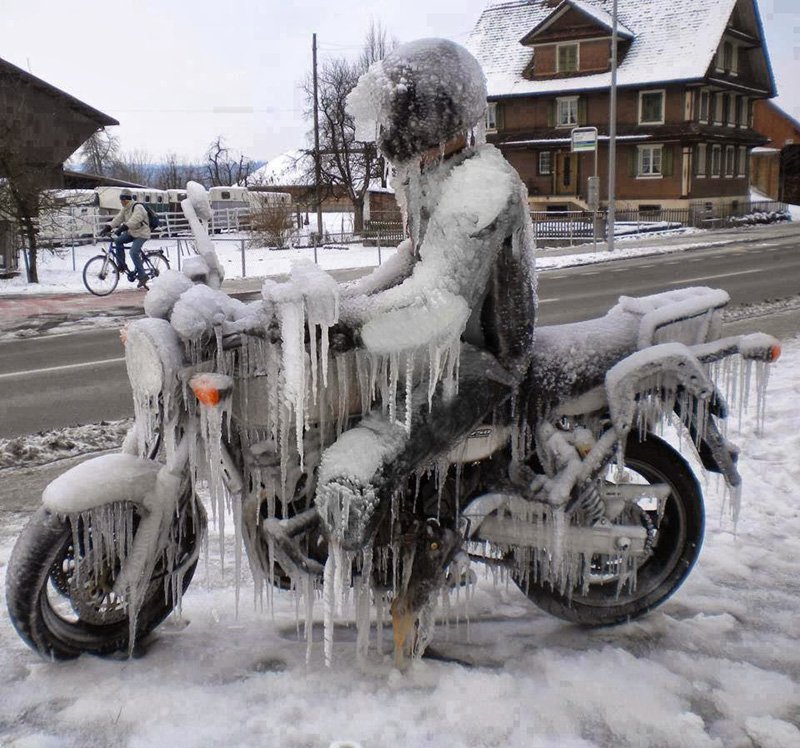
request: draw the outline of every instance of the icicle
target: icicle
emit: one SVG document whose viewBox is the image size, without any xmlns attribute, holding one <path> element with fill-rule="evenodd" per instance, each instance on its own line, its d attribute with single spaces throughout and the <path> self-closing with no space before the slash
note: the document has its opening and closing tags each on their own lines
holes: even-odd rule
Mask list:
<svg viewBox="0 0 800 748">
<path fill-rule="evenodd" d="M 305 619 L 304 630 L 306 642 L 306 664 L 310 663 L 313 643 L 313 613 L 315 589 L 314 579 L 310 574 L 306 574 L 303 579 L 305 604 Z"/>
<path fill-rule="evenodd" d="M 363 560 L 358 590 L 356 623 L 357 627 L 357 639 L 356 646 L 357 658 L 361 660 L 366 658 L 369 646 L 370 618 L 370 601 L 371 579 L 373 559 L 373 551 L 372 544 L 368 544 L 363 553 Z"/>
<path fill-rule="evenodd" d="M 405 416 L 405 429 L 407 434 L 411 433 L 413 410 L 412 394 L 413 390 L 414 364 L 414 355 L 413 351 L 406 354 L 406 369 Z"/>
<path fill-rule="evenodd" d="M 329 552 L 324 569 L 323 582 L 324 635 L 324 648 L 325 666 L 330 667 L 332 663 L 336 599 L 334 590 L 336 571 L 336 560 L 337 554 L 335 548 L 339 543 L 332 537 L 329 542 Z"/>
</svg>

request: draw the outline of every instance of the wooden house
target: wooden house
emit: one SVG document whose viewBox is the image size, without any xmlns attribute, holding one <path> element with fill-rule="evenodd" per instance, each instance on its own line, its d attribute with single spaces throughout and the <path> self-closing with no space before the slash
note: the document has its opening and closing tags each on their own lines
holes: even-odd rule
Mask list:
<svg viewBox="0 0 800 748">
<path fill-rule="evenodd" d="M 618 62 L 617 75 L 616 200 L 620 209 L 714 208 L 717 204 L 749 200 L 749 152 L 767 141 L 752 128 L 754 102 L 775 96 L 775 87 L 756 0 L 618 0 L 617 29 Z M 485 69 L 488 89 L 487 135 L 519 172 L 527 186 L 532 209 L 587 208 L 587 178 L 595 173 L 595 154 L 571 151 L 571 130 L 581 126 L 598 128 L 598 171 L 601 201 L 607 201 L 612 28 L 611 0 L 499 0 L 488 5 L 466 43 Z"/>
</svg>

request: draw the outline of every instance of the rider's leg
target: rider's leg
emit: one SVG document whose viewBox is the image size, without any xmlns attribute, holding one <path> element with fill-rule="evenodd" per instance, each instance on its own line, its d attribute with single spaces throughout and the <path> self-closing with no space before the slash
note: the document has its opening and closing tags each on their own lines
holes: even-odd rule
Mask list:
<svg viewBox="0 0 800 748">
<path fill-rule="evenodd" d="M 403 426 L 376 414 L 370 414 L 358 427 L 348 430 L 323 454 L 315 503 L 327 530 L 349 548 L 361 548 L 389 507 L 392 493 L 405 485 L 414 472 L 448 451 L 497 407 L 507 400 L 513 389 L 513 382 L 507 373 L 490 354 L 465 344 L 461 351 L 458 394 L 450 398 L 443 397 L 440 384 L 429 411 L 426 382 L 418 387 L 413 398 L 411 434 L 407 435 Z"/>
<path fill-rule="evenodd" d="M 132 242 L 130 253 L 132 261 L 140 282 L 145 282 L 148 278 L 143 266 L 142 257 L 142 248 L 146 240 L 142 238 L 135 238 Z"/>
<path fill-rule="evenodd" d="M 114 239 L 114 245 L 117 264 L 120 270 L 122 271 L 126 268 L 125 257 L 125 244 L 132 242 L 132 238 L 127 232 L 123 232 Z"/>
</svg>

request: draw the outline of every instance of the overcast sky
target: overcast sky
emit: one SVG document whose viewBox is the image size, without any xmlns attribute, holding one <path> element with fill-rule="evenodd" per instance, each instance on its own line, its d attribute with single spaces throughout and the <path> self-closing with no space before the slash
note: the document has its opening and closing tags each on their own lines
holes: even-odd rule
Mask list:
<svg viewBox="0 0 800 748">
<path fill-rule="evenodd" d="M 0 19 L 0 56 L 119 120 L 122 126 L 113 129 L 125 151 L 143 150 L 157 160 L 171 152 L 186 160 L 200 160 L 214 137 L 223 135 L 230 147 L 263 161 L 292 148 L 304 146 L 309 124 L 303 119 L 304 101 L 298 86 L 311 67 L 311 34 L 317 32 L 320 60 L 339 55 L 356 56 L 371 20 L 379 21 L 401 42 L 427 36 L 442 36 L 463 43 L 489 0 L 337 0 L 333 2 L 270 0 L 136 0 L 132 2 L 54 2 L 50 0 L 2 0 Z M 800 0 L 759 0 L 779 93 L 778 104 L 800 120 Z"/>
</svg>

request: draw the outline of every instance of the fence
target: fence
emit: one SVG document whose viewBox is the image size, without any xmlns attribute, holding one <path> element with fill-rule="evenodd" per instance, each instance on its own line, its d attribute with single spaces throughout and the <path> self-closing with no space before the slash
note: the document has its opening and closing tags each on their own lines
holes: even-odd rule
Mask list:
<svg viewBox="0 0 800 748">
<path fill-rule="evenodd" d="M 615 211 L 615 236 L 620 236 L 672 230 L 686 227 L 709 228 L 724 228 L 749 223 L 777 220 L 786 212 L 786 204 L 772 201 L 744 201 L 725 204 L 711 203 L 676 209 L 619 210 Z M 531 216 L 537 242 L 551 242 L 555 245 L 586 243 L 594 238 L 595 220 L 597 224 L 597 238 L 604 241 L 607 231 L 607 211 L 599 211 L 596 215 L 587 211 L 532 211 Z M 761 216 L 767 217 L 762 221 Z"/>
</svg>

